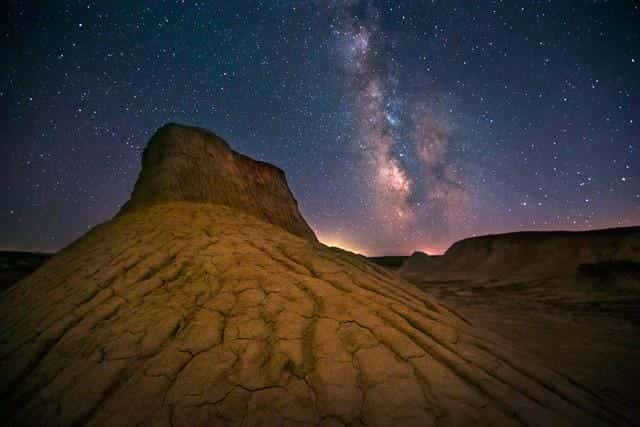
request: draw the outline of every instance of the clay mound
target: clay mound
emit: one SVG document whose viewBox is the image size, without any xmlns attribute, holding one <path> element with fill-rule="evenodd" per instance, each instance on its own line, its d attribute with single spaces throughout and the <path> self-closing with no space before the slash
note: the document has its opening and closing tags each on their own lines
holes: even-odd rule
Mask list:
<svg viewBox="0 0 640 427">
<path fill-rule="evenodd" d="M 323 247 L 224 206 L 169 202 L 134 211 L 97 227 L 0 298 L 0 349 L 4 419 L 13 425 L 118 426 L 154 425 L 179 426 L 218 425 L 367 425 L 371 426 L 408 425 L 609 425 L 623 422 L 596 396 L 465 321 L 444 306 L 361 257 Z"/>
<path fill-rule="evenodd" d="M 640 227 L 628 227 L 580 232 L 522 232 L 491 235 L 461 240 L 450 247 L 444 255 L 436 257 L 426 257 L 422 254 L 415 254 L 404 263 L 399 272 L 403 277 L 413 280 L 446 278 L 450 279 L 481 278 L 535 277 L 540 278 L 573 275 L 581 264 L 620 260 L 640 261 Z"/>
<path fill-rule="evenodd" d="M 177 201 L 222 204 L 277 225 L 298 236 L 317 241 L 316 237 L 298 210 L 297 202 L 288 187 L 284 172 L 271 164 L 254 160 L 232 150 L 226 142 L 211 132 L 197 128 L 174 124 L 168 124 L 159 129 L 151 139 L 143 154 L 143 168 L 130 199 L 123 207 L 120 213 L 125 213 L 163 202 Z"/>
<path fill-rule="evenodd" d="M 473 326 L 449 308 L 362 257 L 320 245 L 302 231 L 302 238 L 262 219 L 266 212 L 293 212 L 289 193 L 281 188 L 285 180 L 271 181 L 274 167 L 239 159 L 226 146 L 214 143 L 201 131 L 171 126 L 158 132 L 145 156 L 145 166 L 131 201 L 113 220 L 99 226 L 55 256 L 33 274 L 0 296 L 0 415 L 7 425 L 92 426 L 309 426 L 592 425 L 625 424 L 625 419 L 599 396 L 553 370 L 547 369 L 500 339 Z M 220 187 L 235 191 L 249 181 L 237 169 L 254 165 L 252 178 L 263 177 L 259 188 L 280 188 L 274 199 L 259 199 L 254 188 L 254 205 L 243 205 L 241 193 L 225 196 Z M 258 206 L 266 210 L 247 214 L 240 211 Z M 189 135 L 197 142 L 172 143 Z M 218 195 L 228 206 L 212 203 Z M 216 176 L 217 188 L 205 180 Z M 206 161 L 217 171 L 204 170 Z M 290 204 L 286 208 L 277 206 L 283 200 Z M 189 201 L 170 201 L 181 196 Z M 228 169 L 233 176 L 220 176 Z"/>
</svg>

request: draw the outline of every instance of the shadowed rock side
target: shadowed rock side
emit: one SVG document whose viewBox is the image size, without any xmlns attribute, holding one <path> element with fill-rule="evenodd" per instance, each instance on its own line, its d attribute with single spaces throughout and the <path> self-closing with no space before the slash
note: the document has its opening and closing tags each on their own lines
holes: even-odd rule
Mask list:
<svg viewBox="0 0 640 427">
<path fill-rule="evenodd" d="M 409 257 L 407 256 L 379 256 L 377 257 L 366 257 L 369 261 L 381 266 L 387 268 L 391 270 L 396 270 L 400 268 L 403 264 Z"/>
<path fill-rule="evenodd" d="M 471 277 L 475 280 L 480 278 L 539 277 L 565 276 L 575 274 L 581 264 L 620 260 L 640 262 L 640 227 L 629 227 L 577 232 L 522 232 L 491 235 L 461 240 L 450 247 L 443 256 L 429 256 L 420 252 L 414 253 L 398 271 L 401 276 L 414 281 L 445 279 L 449 280 L 464 279 Z"/>
<path fill-rule="evenodd" d="M 424 293 L 363 258 L 319 245 L 225 206 L 178 202 L 137 208 L 98 227 L 51 259 L 47 264 L 0 297 L 0 352 L 3 419 L 10 425 L 93 426 L 307 425 L 338 426 L 395 426 L 502 425 L 553 426 L 626 425 L 626 421 L 598 396 L 566 377 L 539 364 L 500 339 L 478 329 Z"/>
<path fill-rule="evenodd" d="M 224 140 L 206 130 L 175 124 L 168 124 L 159 129 L 151 139 L 143 154 L 143 167 L 130 200 L 123 206 L 121 214 L 159 203 L 174 201 L 184 201 L 225 205 L 277 225 L 298 236 L 317 241 L 316 237 L 298 210 L 297 202 L 288 187 L 284 172 L 271 164 L 254 160 L 232 150 Z"/>
<path fill-rule="evenodd" d="M 0 291 L 1 291 L 11 286 L 21 279 L 29 275 L 43 264 L 47 259 L 51 257 L 51 254 L 41 253 L 19 252 L 6 251 L 0 253 Z"/>
<path fill-rule="evenodd" d="M 443 256 L 432 256 L 420 251 L 416 251 L 404 260 L 402 264 L 397 271 L 399 275 L 409 278 L 418 278 L 423 279 L 425 275 L 431 273 L 433 269 L 438 267 L 437 260 Z"/>
</svg>

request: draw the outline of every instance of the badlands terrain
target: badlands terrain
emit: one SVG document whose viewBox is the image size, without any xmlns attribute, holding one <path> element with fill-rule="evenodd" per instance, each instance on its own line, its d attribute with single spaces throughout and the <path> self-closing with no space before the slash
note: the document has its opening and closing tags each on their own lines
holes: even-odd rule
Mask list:
<svg viewBox="0 0 640 427">
<path fill-rule="evenodd" d="M 8 425 L 87 426 L 459 426 L 471 425 L 580 426 L 633 425 L 633 414 L 617 394 L 608 394 L 580 379 L 579 373 L 544 357 L 501 332 L 491 331 L 496 317 L 481 317 L 492 306 L 448 304 L 451 284 L 440 278 L 430 283 L 428 270 L 416 267 L 413 285 L 398 272 L 376 265 L 365 258 L 320 244 L 300 213 L 281 170 L 233 152 L 223 140 L 204 130 L 169 124 L 155 134 L 144 153 L 143 169 L 130 200 L 118 215 L 95 228 L 46 262 L 42 267 L 0 295 L 0 417 Z M 564 349 L 562 337 L 555 336 L 550 352 L 585 351 L 586 346 Z M 525 328 L 520 335 L 538 336 Z M 524 325 L 540 331 L 544 325 Z"/>
<path fill-rule="evenodd" d="M 442 256 L 430 256 L 419 252 L 405 259 L 397 273 L 432 295 L 454 307 L 466 317 L 528 351 L 557 371 L 569 373 L 573 379 L 618 402 L 620 410 L 637 419 L 640 406 L 640 395 L 634 391 L 640 380 L 640 232 L 640 226 L 582 232 L 539 232 L 513 233 L 467 239 L 456 243 Z"/>
</svg>

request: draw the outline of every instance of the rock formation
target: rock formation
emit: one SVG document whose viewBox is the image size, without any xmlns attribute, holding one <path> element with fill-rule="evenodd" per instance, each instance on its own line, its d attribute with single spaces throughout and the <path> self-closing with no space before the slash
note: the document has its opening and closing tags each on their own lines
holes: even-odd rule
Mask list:
<svg viewBox="0 0 640 427">
<path fill-rule="evenodd" d="M 233 153 L 220 143 L 209 149 L 207 133 L 170 126 L 152 138 L 132 200 L 115 218 L 97 227 L 60 252 L 36 272 L 0 296 L 0 383 L 2 402 L 0 415 L 8 425 L 96 426 L 403 426 L 502 425 L 507 426 L 624 425 L 628 422 L 606 400 L 471 323 L 446 306 L 366 259 L 318 244 L 293 206 L 280 172 Z M 247 191 L 250 197 L 230 192 Z"/>
<path fill-rule="evenodd" d="M 456 243 L 442 256 L 431 256 L 414 252 L 397 273 L 473 321 L 474 325 L 488 329 L 513 343 L 596 392 L 614 399 L 622 412 L 634 419 L 640 419 L 640 397 L 636 391 L 640 376 L 640 368 L 636 362 L 640 358 L 640 227 L 632 227 L 582 232 L 523 232 L 466 239 Z"/>
<path fill-rule="evenodd" d="M 640 262 L 640 227 L 628 227 L 578 232 L 522 232 L 483 236 L 461 240 L 452 245 L 444 255 L 432 257 L 418 252 L 412 255 L 399 270 L 399 274 L 410 280 L 463 280 L 469 278 L 477 279 L 526 277 L 544 278 L 575 274 L 581 264 L 604 262 L 619 260 Z"/>
<path fill-rule="evenodd" d="M 151 139 L 143 154 L 143 168 L 130 199 L 123 207 L 121 213 L 125 213 L 155 204 L 174 201 L 183 201 L 226 205 L 283 228 L 291 233 L 316 242 L 317 238 L 298 210 L 297 202 L 291 193 L 282 170 L 270 164 L 254 160 L 232 150 L 226 142 L 211 132 L 198 128 L 172 124 L 168 124 L 159 129 Z"/>
</svg>

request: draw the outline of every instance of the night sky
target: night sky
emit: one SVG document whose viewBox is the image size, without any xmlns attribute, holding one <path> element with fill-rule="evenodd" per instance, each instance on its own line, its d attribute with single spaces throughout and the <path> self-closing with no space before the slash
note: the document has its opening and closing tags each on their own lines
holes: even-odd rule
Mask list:
<svg viewBox="0 0 640 427">
<path fill-rule="evenodd" d="M 439 254 L 455 240 L 473 235 L 520 230 L 583 229 L 640 224 L 640 3 L 636 1 L 338 1 L 268 1 L 258 2 L 115 1 L 95 2 L 9 2 L 2 30 L 3 69 L 0 95 L 3 111 L 0 150 L 0 250 L 56 251 L 112 216 L 127 199 L 139 172 L 141 152 L 152 133 L 167 121 L 206 127 L 227 140 L 234 149 L 283 168 L 305 218 L 324 242 L 371 255 L 411 253 L 415 249 Z"/>
</svg>

